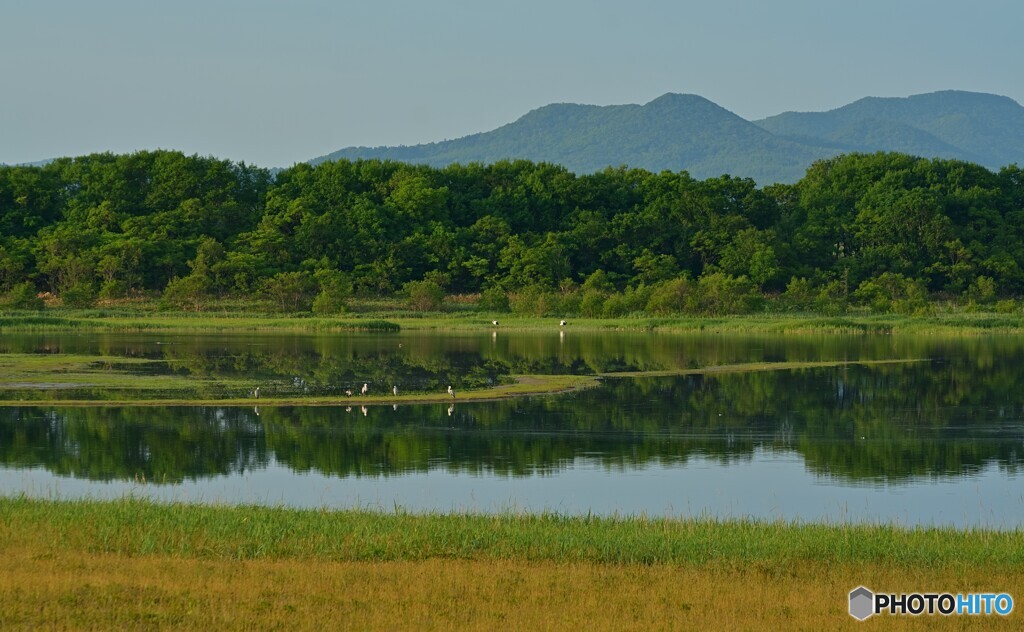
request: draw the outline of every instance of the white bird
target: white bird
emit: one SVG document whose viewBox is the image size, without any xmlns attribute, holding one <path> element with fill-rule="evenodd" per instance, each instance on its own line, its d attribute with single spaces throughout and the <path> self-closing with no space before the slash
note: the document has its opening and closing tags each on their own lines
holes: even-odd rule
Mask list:
<svg viewBox="0 0 1024 632">
<path fill-rule="evenodd" d="M 351 389 L 346 389 L 345 392 L 346 397 L 350 397 L 352 396 L 352 392 Z"/>
<path fill-rule="evenodd" d="M 498 320 L 493 320 L 492 323 L 493 326 L 498 326 L 499 323 Z"/>
<path fill-rule="evenodd" d="M 559 324 L 559 325 L 565 327 L 567 323 L 566 320 L 561 320 Z"/>
<path fill-rule="evenodd" d="M 259 399 L 259 397 L 260 387 L 256 387 L 254 391 L 254 397 L 255 399 Z"/>
<path fill-rule="evenodd" d="M 455 393 L 451 385 L 449 385 L 447 391 L 450 396 L 454 399 L 455 397 Z"/>
<path fill-rule="evenodd" d="M 361 393 L 362 395 L 366 395 L 368 391 L 368 384 L 364 383 L 363 387 L 362 385 Z"/>
<path fill-rule="evenodd" d="M 394 396 L 398 396 L 398 388 L 396 384 L 394 387 L 393 385 L 393 392 Z"/>
</svg>

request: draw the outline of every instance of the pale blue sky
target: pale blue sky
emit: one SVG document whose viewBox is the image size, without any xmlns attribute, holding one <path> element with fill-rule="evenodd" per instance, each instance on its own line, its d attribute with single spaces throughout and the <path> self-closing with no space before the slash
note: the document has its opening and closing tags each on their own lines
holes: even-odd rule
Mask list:
<svg viewBox="0 0 1024 632">
<path fill-rule="evenodd" d="M 666 92 L 697 93 L 744 117 L 754 119 L 789 110 L 829 110 L 865 96 L 904 96 L 945 89 L 991 92 L 1024 102 L 1024 3 L 1019 0 L 788 0 L 739 2 L 528 0 L 494 3 L 483 0 L 390 1 L 262 0 L 0 0 L 0 162 L 15 163 L 91 152 L 165 148 L 270 166 L 286 166 L 351 145 L 416 144 L 494 129 L 548 102 L 607 104 L 644 103 Z"/>
</svg>

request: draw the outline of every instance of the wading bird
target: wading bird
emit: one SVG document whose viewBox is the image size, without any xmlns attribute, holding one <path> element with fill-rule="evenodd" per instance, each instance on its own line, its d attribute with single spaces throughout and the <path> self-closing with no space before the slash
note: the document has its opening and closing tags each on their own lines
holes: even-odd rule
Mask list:
<svg viewBox="0 0 1024 632">
<path fill-rule="evenodd" d="M 398 397 L 398 388 L 396 384 L 394 387 L 393 385 L 393 392 L 394 396 Z"/>
<path fill-rule="evenodd" d="M 346 397 L 350 397 L 352 396 L 352 392 L 351 389 L 346 389 L 345 392 Z"/>
<path fill-rule="evenodd" d="M 493 326 L 498 326 L 499 323 L 498 320 L 493 320 L 492 323 Z"/>
<path fill-rule="evenodd" d="M 256 387 L 254 391 L 254 397 L 255 399 L 259 399 L 260 387 Z"/>
<path fill-rule="evenodd" d="M 563 327 L 566 326 L 567 322 L 566 320 L 561 320 L 559 324 L 559 325 Z"/>
<path fill-rule="evenodd" d="M 454 399 L 455 397 L 455 393 L 451 385 L 449 385 L 447 391 L 450 396 Z"/>
<path fill-rule="evenodd" d="M 366 395 L 368 392 L 368 384 L 364 383 L 363 387 L 362 385 L 361 393 L 362 395 Z"/>
</svg>

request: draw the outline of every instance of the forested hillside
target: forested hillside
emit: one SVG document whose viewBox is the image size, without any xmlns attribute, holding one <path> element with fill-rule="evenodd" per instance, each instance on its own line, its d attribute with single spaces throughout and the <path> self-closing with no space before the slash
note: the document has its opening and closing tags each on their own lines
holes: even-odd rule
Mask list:
<svg viewBox="0 0 1024 632">
<path fill-rule="evenodd" d="M 754 122 L 761 127 L 779 136 L 820 146 L 832 146 L 843 152 L 886 150 L 931 157 L 953 158 L 972 161 L 993 169 L 1009 164 L 1024 164 L 1024 108 L 1012 99 L 998 95 L 950 90 L 901 98 L 868 97 L 828 112 L 789 112 Z"/>
<path fill-rule="evenodd" d="M 9 305 L 33 306 L 38 292 L 51 292 L 69 305 L 89 305 L 100 299 L 161 294 L 168 307 L 205 310 L 222 297 L 262 298 L 285 310 L 341 311 L 352 298 L 408 294 L 414 308 L 436 308 L 444 294 L 480 294 L 479 305 L 490 310 L 597 315 L 746 312 L 763 308 L 766 295 L 789 309 L 838 310 L 855 303 L 883 311 L 921 309 L 928 297 L 956 297 L 981 303 L 1024 294 L 1024 176 L 1016 165 L 994 173 L 978 165 L 952 160 L 927 160 L 900 154 L 853 154 L 815 163 L 798 183 L 758 188 L 752 180 L 727 177 L 696 180 L 686 173 L 617 169 L 577 176 L 562 167 L 523 161 L 439 168 L 373 160 L 299 164 L 272 177 L 264 169 L 171 152 L 144 152 L 130 155 L 103 154 L 55 161 L 42 167 L 0 167 L 0 290 Z"/>
<path fill-rule="evenodd" d="M 357 147 L 343 149 L 310 162 L 315 164 L 326 159 L 388 159 L 442 167 L 454 163 L 491 163 L 505 159 L 524 159 L 561 165 L 578 174 L 593 173 L 609 166 L 627 165 L 656 172 L 685 170 L 696 178 L 703 178 L 731 174 L 754 178 L 759 184 L 796 181 L 815 159 L 839 153 L 831 145 L 783 138 L 697 95 L 666 94 L 644 105 L 597 106 L 572 104 L 551 104 L 528 113 L 516 121 L 495 130 L 448 141 L 411 146 L 367 148 Z"/>
<path fill-rule="evenodd" d="M 601 106 L 556 103 L 533 110 L 515 121 L 494 130 L 441 142 L 395 147 L 349 147 L 310 161 L 314 164 L 331 159 L 387 159 L 443 167 L 453 163 L 492 162 L 504 159 L 525 159 L 561 165 L 578 174 L 593 173 L 609 166 L 627 165 L 655 172 L 684 170 L 699 179 L 727 175 L 752 178 L 761 185 L 797 182 L 814 161 L 846 153 L 900 152 L 923 157 L 965 160 L 993 169 L 1012 164 L 1024 164 L 1024 108 L 1009 97 L 951 90 L 900 98 L 865 98 L 828 112 L 790 112 L 751 122 L 698 95 L 666 94 L 646 104 Z"/>
</svg>

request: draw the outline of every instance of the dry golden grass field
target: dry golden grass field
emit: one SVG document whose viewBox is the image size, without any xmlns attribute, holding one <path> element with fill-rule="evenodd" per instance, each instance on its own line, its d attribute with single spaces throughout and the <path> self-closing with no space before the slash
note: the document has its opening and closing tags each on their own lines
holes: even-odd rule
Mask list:
<svg viewBox="0 0 1024 632">
<path fill-rule="evenodd" d="M 580 630 L 816 630 L 1021 629 L 1019 612 L 1009 617 L 874 617 L 860 624 L 846 613 L 847 592 L 858 583 L 880 588 L 955 587 L 988 591 L 995 584 L 1016 595 L 1024 594 L 1024 571 L 990 572 L 984 569 L 934 568 L 922 571 L 879 565 L 817 565 L 809 563 L 783 569 L 708 567 L 507 560 L 442 560 L 371 562 L 313 562 L 301 560 L 201 560 L 176 557 L 4 550 L 0 567 L 0 623 L 3 629 L 99 629 L 454 630 Z"/>
<path fill-rule="evenodd" d="M 492 630 L 817 630 L 1022 629 L 1020 607 L 1008 617 L 876 616 L 860 624 L 847 614 L 847 593 L 859 583 L 879 591 L 1007 592 L 1019 599 L 1024 593 L 1022 534 L 983 532 L 969 532 L 644 520 L 568 519 L 553 517 L 424 516 L 233 507 L 166 506 L 135 501 L 69 503 L 0 498 L 0 629 Z"/>
</svg>

